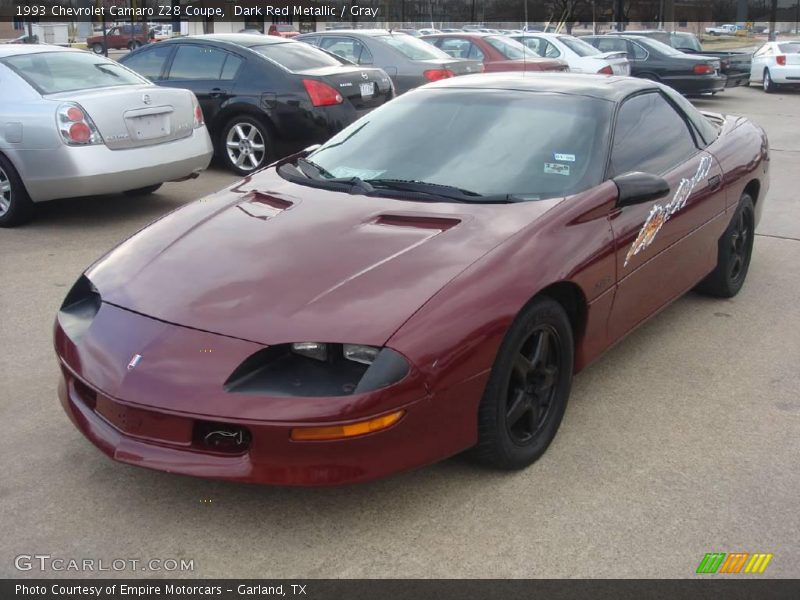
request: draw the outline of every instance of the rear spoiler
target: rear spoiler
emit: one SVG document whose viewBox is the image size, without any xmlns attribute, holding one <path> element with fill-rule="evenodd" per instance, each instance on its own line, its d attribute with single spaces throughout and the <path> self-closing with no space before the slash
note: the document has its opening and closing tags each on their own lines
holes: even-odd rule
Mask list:
<svg viewBox="0 0 800 600">
<path fill-rule="evenodd" d="M 627 58 L 627 53 L 624 51 L 610 51 L 604 53 L 598 54 L 593 56 L 597 58 L 607 59 L 618 58 Z"/>
</svg>

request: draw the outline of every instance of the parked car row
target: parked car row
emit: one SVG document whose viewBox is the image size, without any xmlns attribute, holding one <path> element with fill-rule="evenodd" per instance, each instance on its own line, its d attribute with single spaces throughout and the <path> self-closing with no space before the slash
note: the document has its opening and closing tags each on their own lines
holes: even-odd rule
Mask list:
<svg viewBox="0 0 800 600">
<path fill-rule="evenodd" d="M 391 80 L 382 69 L 357 65 L 308 45 L 276 36 L 259 36 L 244 34 L 211 34 L 205 36 L 177 38 L 144 48 L 120 58 L 120 63 L 146 77 L 159 86 L 191 90 L 199 100 L 218 157 L 234 172 L 244 175 L 259 169 L 273 160 L 325 140 L 370 110 L 392 98 L 395 93 Z"/>
<path fill-rule="evenodd" d="M 683 52 L 643 32 L 576 38 L 565 34 L 528 32 L 511 36 L 477 30 L 435 33 L 418 38 L 392 30 L 338 30 L 298 35 L 216 34 L 175 38 L 137 48 L 116 62 L 95 54 L 38 44 L 6 46 L 0 53 L 0 116 L 7 125 L 0 134 L 0 226 L 18 225 L 30 216 L 34 203 L 56 198 L 117 192 L 152 193 L 163 183 L 192 177 L 207 166 L 213 152 L 226 167 L 240 175 L 249 175 L 275 160 L 326 141 L 365 114 L 402 93 L 429 82 L 485 72 L 540 71 L 636 76 L 662 82 L 685 94 L 715 93 L 725 88 L 728 79 L 721 71 L 720 58 Z M 770 92 L 780 86 L 800 82 L 800 42 L 768 43 L 757 52 L 749 76 Z"/>
<path fill-rule="evenodd" d="M 295 39 L 319 48 L 326 52 L 359 66 L 380 68 L 393 80 L 396 92 L 401 94 L 411 89 L 430 82 L 461 75 L 481 72 L 483 68 L 479 60 L 464 58 L 456 58 L 412 36 L 395 31 L 375 29 L 377 30 L 336 30 L 298 35 Z"/>
</svg>

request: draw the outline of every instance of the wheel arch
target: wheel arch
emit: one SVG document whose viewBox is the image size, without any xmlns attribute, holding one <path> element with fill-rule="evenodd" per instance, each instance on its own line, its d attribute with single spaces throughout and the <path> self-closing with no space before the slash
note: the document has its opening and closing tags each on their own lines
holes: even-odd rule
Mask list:
<svg viewBox="0 0 800 600">
<path fill-rule="evenodd" d="M 253 118 L 264 124 L 268 131 L 269 135 L 276 139 L 277 131 L 275 126 L 271 119 L 262 109 L 255 105 L 247 103 L 236 103 L 224 106 L 215 117 L 212 125 L 214 132 L 214 141 L 219 145 L 224 128 L 230 120 L 238 116 L 245 116 Z"/>
<path fill-rule="evenodd" d="M 539 291 L 520 309 L 520 313 L 532 302 L 541 297 L 548 297 L 560 304 L 568 316 L 573 333 L 574 345 L 577 346 L 585 330 L 587 315 L 587 303 L 585 295 L 580 287 L 572 281 L 560 281 L 548 285 Z"/>
<path fill-rule="evenodd" d="M 754 179 L 747 183 L 743 191 L 749 195 L 753 201 L 754 206 L 758 204 L 761 187 L 761 183 L 758 179 Z"/>
</svg>

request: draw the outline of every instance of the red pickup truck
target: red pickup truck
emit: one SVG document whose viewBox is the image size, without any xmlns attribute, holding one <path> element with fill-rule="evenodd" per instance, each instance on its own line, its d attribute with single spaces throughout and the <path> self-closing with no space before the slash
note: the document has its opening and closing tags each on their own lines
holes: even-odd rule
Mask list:
<svg viewBox="0 0 800 600">
<path fill-rule="evenodd" d="M 126 49 L 133 50 L 150 42 L 151 38 L 149 28 L 144 24 L 139 24 L 135 26 L 130 25 L 114 26 L 107 31 L 105 38 L 102 34 L 90 36 L 86 38 L 87 47 L 91 48 L 96 54 L 101 54 L 108 49 Z"/>
</svg>

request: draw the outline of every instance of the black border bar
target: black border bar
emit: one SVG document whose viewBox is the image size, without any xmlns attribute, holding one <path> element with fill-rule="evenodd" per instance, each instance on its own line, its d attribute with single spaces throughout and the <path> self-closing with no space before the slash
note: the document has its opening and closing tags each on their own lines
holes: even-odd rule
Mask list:
<svg viewBox="0 0 800 600">
<path fill-rule="evenodd" d="M 133 19 L 114 16 L 111 9 L 132 8 L 147 11 L 134 17 L 136 21 L 205 21 L 209 19 L 222 21 L 241 20 L 245 17 L 236 15 L 236 7 L 257 9 L 267 22 L 294 22 L 301 20 L 362 23 L 379 22 L 406 23 L 456 22 L 483 24 L 498 22 L 558 23 L 563 21 L 608 23 L 618 21 L 621 13 L 623 22 L 766 22 L 771 20 L 793 22 L 797 19 L 798 0 L 483 0 L 0 0 L 0 21 L 21 21 L 62 22 L 70 20 L 113 21 L 129 21 Z M 61 8 L 79 12 L 63 12 Z M 65 15 L 81 15 L 74 18 Z"/>
<path fill-rule="evenodd" d="M 98 600 L 229 600 L 287 598 L 295 600 L 470 600 L 533 600 L 539 598 L 562 600 L 582 598 L 625 600 L 654 599 L 670 600 L 688 598 L 736 600 L 740 599 L 795 600 L 800 596 L 800 579 L 756 579 L 740 576 L 678 580 L 557 580 L 535 579 L 493 580 L 406 580 L 394 579 L 332 580 L 326 579 L 224 580 L 152 579 L 129 580 L 115 579 L 18 579 L 0 581 L 0 599 L 77 600 L 92 598 Z M 123 586 L 128 586 L 127 593 L 123 593 Z"/>
</svg>

